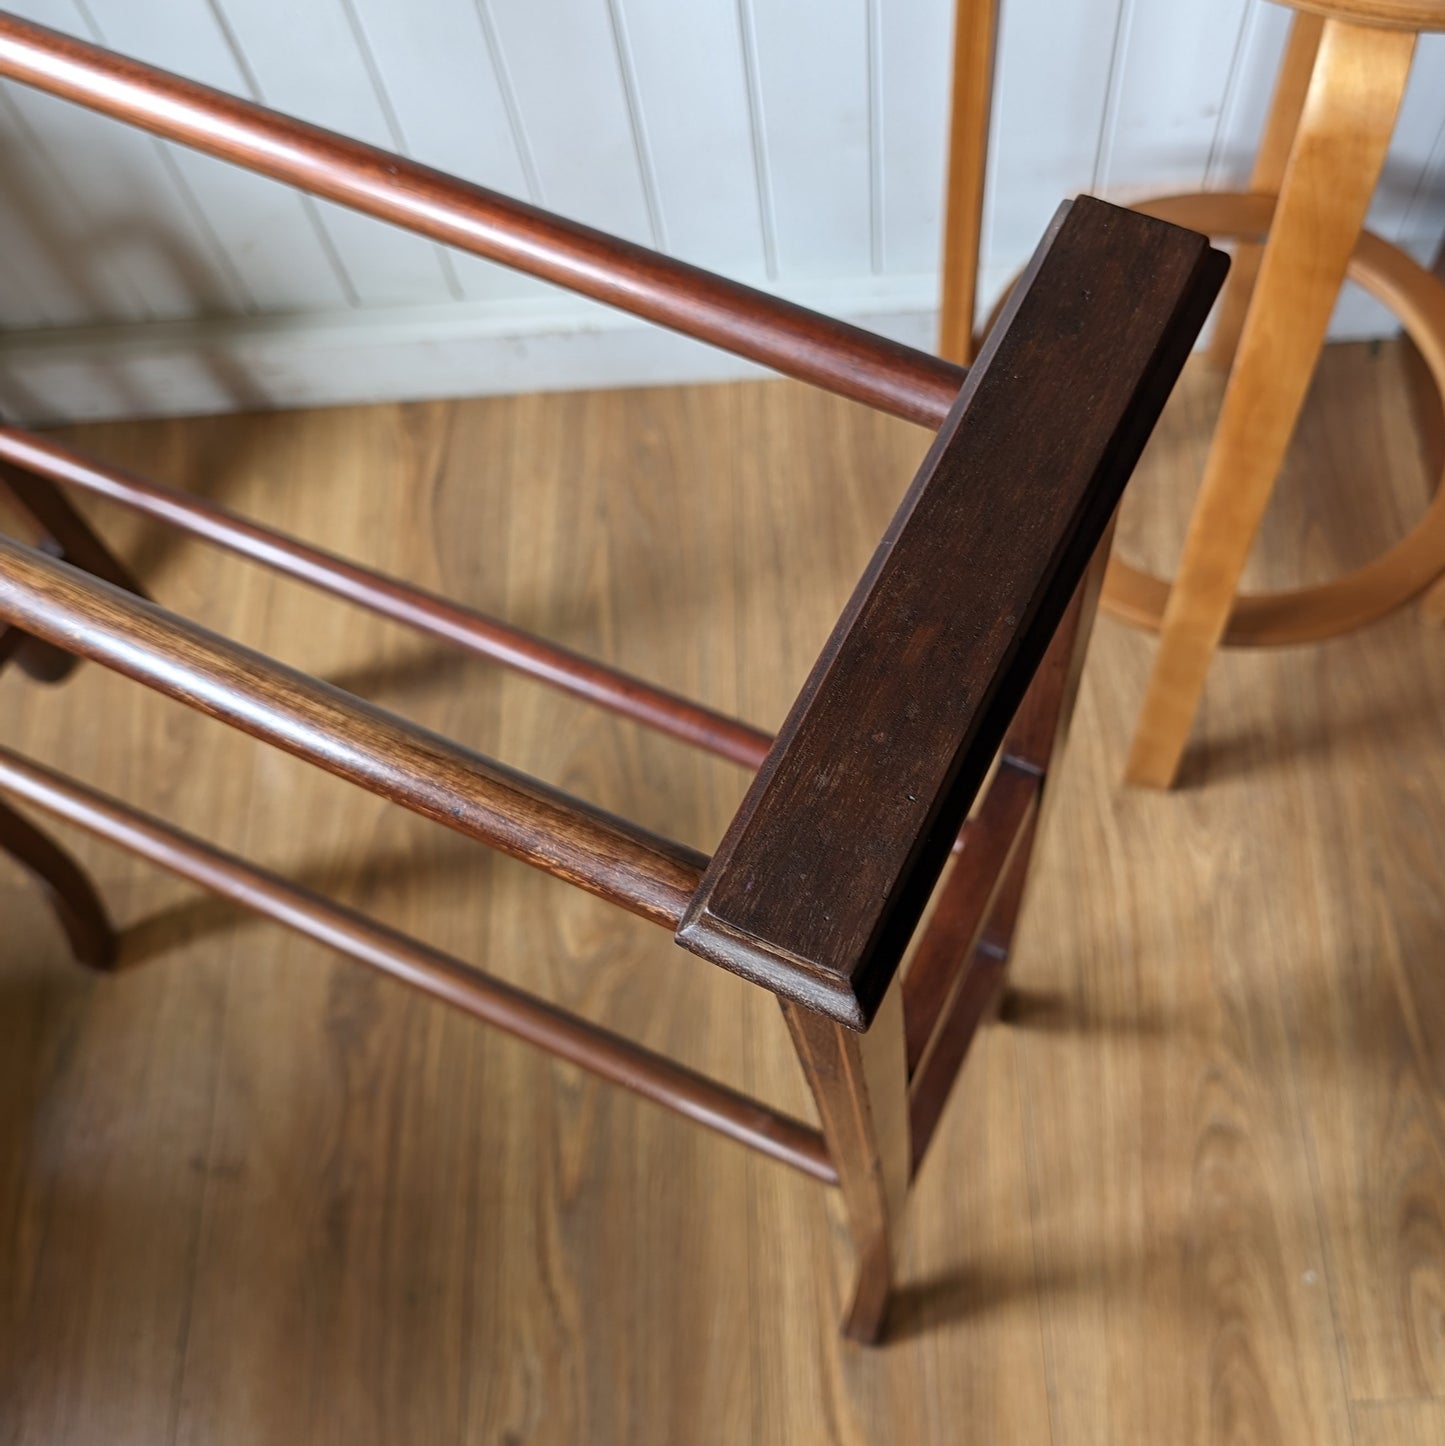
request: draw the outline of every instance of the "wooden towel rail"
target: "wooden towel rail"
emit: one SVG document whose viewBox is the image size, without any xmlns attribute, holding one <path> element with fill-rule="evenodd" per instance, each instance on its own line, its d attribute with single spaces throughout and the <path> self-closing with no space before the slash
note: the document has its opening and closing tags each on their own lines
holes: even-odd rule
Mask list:
<svg viewBox="0 0 1445 1446">
<path fill-rule="evenodd" d="M 365 702 L 16 542 L 0 537 L 0 616 L 32 635 L 115 670 L 349 781 L 668 927 L 675 927 L 700 878 L 705 858 Z"/>
<path fill-rule="evenodd" d="M 966 373 L 954 364 L 412 161 L 0 12 L 0 74 L 117 119 L 478 256 L 488 258 L 761 363 L 788 375 L 924 425 L 939 425 Z"/>
<path fill-rule="evenodd" d="M 773 742 L 772 734 L 629 675 L 504 622 L 241 517 L 209 500 L 97 462 L 38 435 L 0 425 L 0 460 L 32 474 L 102 497 L 463 649 L 492 660 L 642 724 L 747 766 L 757 767 Z"/>
<path fill-rule="evenodd" d="M 885 1320 L 904 1204 L 976 1029 L 998 997 L 1091 626 L 1113 515 L 1125 484 L 1221 282 L 1227 262 L 1197 234 L 1084 197 L 1064 205 L 970 371 L 353 141 L 0 13 L 0 74 L 476 254 L 490 257 L 935 430 L 934 444 L 777 737 L 461 605 L 10 426 L 0 427 L 0 483 L 26 519 L 22 538 L 0 538 L 0 667 L 13 656 L 39 679 L 60 678 L 72 656 L 90 659 L 671 930 L 681 947 L 764 985 L 778 997 L 818 1109 L 818 1130 L 0 747 L 0 790 L 841 1189 L 859 1257 L 844 1326 L 857 1339 L 876 1340 Z M 100 497 L 757 770 L 746 798 L 711 859 L 178 617 L 153 601 L 62 496 L 72 487 Z M 107 968 L 117 940 L 98 895 L 67 853 L 27 820 L 0 803 L 0 843 L 49 889 L 80 961 Z"/>
</svg>

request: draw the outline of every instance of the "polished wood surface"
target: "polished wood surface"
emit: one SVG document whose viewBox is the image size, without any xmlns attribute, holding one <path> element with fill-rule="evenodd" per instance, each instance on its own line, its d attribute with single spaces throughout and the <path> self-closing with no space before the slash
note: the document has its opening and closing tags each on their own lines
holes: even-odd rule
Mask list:
<svg viewBox="0 0 1445 1446">
<path fill-rule="evenodd" d="M 1202 237 L 1084 196 L 1063 206 L 984 347 L 954 410 L 936 439 L 714 856 L 676 936 L 684 947 L 856 1027 L 866 1027 L 889 985 L 1006 729 L 1099 544 L 1142 448 L 1217 293 L 1227 263 Z"/>
<path fill-rule="evenodd" d="M 837 1162 L 840 1189 L 856 1257 L 852 1283 L 844 1289 L 843 1334 L 850 1339 L 871 1344 L 881 1339 L 893 1297 L 911 1175 L 911 1155 L 901 982 L 889 989 L 866 1035 L 850 1030 L 789 1000 L 779 1001 L 813 1096 L 830 1156 Z"/>
<path fill-rule="evenodd" d="M 0 11 L 0 74 L 28 85 L 465 251 L 497 261 L 852 398 L 936 428 L 957 394 L 965 372 L 954 364 L 414 162 L 52 30 Z"/>
<path fill-rule="evenodd" d="M 663 925 L 676 926 L 699 881 L 707 858 L 384 711 L 19 543 L 0 537 L 0 616 L 25 632 L 90 659 L 388 799 Z"/>
<path fill-rule="evenodd" d="M 968 366 L 975 355 L 975 322 L 997 38 L 997 0 L 955 0 L 947 163 L 944 184 L 944 228 L 941 263 L 942 275 L 938 351 L 943 358 Z"/>
<path fill-rule="evenodd" d="M 1160 629 L 1158 652 L 1125 772 L 1130 782 L 1166 788 L 1176 777 L 1211 661 L 1224 632 L 1245 562 L 1282 461 L 1389 143 L 1414 51 L 1414 34 L 1329 20 L 1325 24 L 1304 105 L 1194 514 Z"/>
<path fill-rule="evenodd" d="M 44 900 L 0 858 L 0 1416 L 16 1440 L 628 1442 L 958 1441 L 1090 1443 L 1357 1442 L 1429 1440 L 1445 1394 L 1445 1343 L 1432 1304 L 1445 1269 L 1440 890 L 1445 694 L 1440 635 L 1408 611 L 1324 651 L 1225 654 L 1201 722 L 1200 789 L 1163 797 L 1116 787 L 1152 643 L 1101 622 L 1016 948 L 1007 1028 L 984 1027 L 913 1190 L 887 1347 L 869 1354 L 836 1339 L 838 1236 L 828 1232 L 829 1191 L 504 1038 L 288 932 L 246 918 L 65 826 L 63 840 L 97 877 L 124 933 L 123 972 L 99 981 L 77 969 Z M 88 427 L 66 439 L 111 464 L 186 487 L 770 727 L 780 723 L 925 449 L 921 432 L 784 383 Z M 0 740 L 645 1043 L 802 1118 L 812 1109 L 776 1006 L 765 993 L 680 955 L 664 933 L 91 665 L 58 690 L 0 675 Z M 700 848 L 717 837 L 747 784 L 740 771 L 98 502 L 80 503 L 163 604 Z M 1426 496 L 1396 346 L 1329 348 L 1251 567 L 1293 582 L 1351 567 L 1406 526 Z M 1163 568 L 1177 547 L 1220 395 L 1217 376 L 1193 363 L 1150 448 L 1119 525 L 1129 555 Z"/>
</svg>

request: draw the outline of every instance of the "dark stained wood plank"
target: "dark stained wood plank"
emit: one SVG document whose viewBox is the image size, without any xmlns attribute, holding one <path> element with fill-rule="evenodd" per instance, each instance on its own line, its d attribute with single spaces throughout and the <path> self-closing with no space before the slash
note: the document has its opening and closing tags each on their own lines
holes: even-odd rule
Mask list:
<svg viewBox="0 0 1445 1446">
<path fill-rule="evenodd" d="M 989 340 L 712 861 L 676 935 L 682 946 L 855 1028 L 867 1026 L 891 979 L 996 748 L 1100 539 L 1223 277 L 1227 262 L 1200 237 L 1085 197 L 1063 207 Z"/>
</svg>

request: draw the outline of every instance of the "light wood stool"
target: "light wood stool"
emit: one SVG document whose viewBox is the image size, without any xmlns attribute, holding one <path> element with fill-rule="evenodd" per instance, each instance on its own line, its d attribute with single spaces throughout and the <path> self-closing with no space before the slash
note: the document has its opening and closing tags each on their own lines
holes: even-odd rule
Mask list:
<svg viewBox="0 0 1445 1446">
<path fill-rule="evenodd" d="M 1323 640 L 1379 619 L 1435 585 L 1433 611 L 1445 569 L 1445 488 L 1439 488 L 1423 519 L 1404 539 L 1368 565 L 1326 584 L 1288 592 L 1236 597 L 1237 585 L 1296 424 L 1341 285 L 1348 275 L 1392 309 L 1419 349 L 1437 387 L 1445 397 L 1445 286 L 1400 250 L 1361 228 L 1397 117 L 1419 31 L 1445 28 L 1445 0 L 1290 0 L 1298 9 L 1248 193 L 1190 193 L 1136 204 L 1149 215 L 1241 242 L 1212 343 L 1215 360 L 1233 368 L 1173 587 L 1113 557 L 1100 605 L 1112 615 L 1159 632 L 1160 642 L 1126 770 L 1129 782 L 1167 788 L 1176 776 L 1214 651 L 1221 644 L 1268 646 Z"/>
</svg>

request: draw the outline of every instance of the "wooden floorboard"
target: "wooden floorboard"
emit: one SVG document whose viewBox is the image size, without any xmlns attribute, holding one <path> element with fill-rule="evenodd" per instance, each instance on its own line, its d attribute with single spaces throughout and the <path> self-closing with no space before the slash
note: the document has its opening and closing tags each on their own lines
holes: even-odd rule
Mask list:
<svg viewBox="0 0 1445 1446">
<path fill-rule="evenodd" d="M 1153 644 L 1102 621 L 1018 946 L 1016 1022 L 981 1034 L 915 1191 L 892 1341 L 874 1352 L 839 1341 L 844 1226 L 818 1187 L 68 832 L 125 929 L 125 971 L 100 982 L 75 970 L 42 903 L 0 859 L 0 1442 L 960 1442 L 1148 1443 L 1437 1441 L 1445 1400 L 1445 638 L 1412 612 L 1329 647 L 1220 656 L 1178 793 L 1125 792 L 1118 781 Z M 770 726 L 779 722 L 924 449 L 923 433 L 784 382 L 96 426 L 67 434 L 99 455 L 180 484 Z M 772 999 L 672 947 L 664 933 L 88 666 L 60 689 L 0 677 L 0 739 L 801 1114 L 812 1111 Z M 741 773 L 100 505 L 84 507 L 164 604 L 691 844 L 713 845 L 746 783 Z M 1397 347 L 1331 349 L 1250 572 L 1253 583 L 1310 580 L 1361 560 L 1403 530 L 1427 498 Z M 1196 363 L 1151 447 L 1119 532 L 1129 556 L 1165 569 L 1176 553 L 1220 384 Z"/>
</svg>

